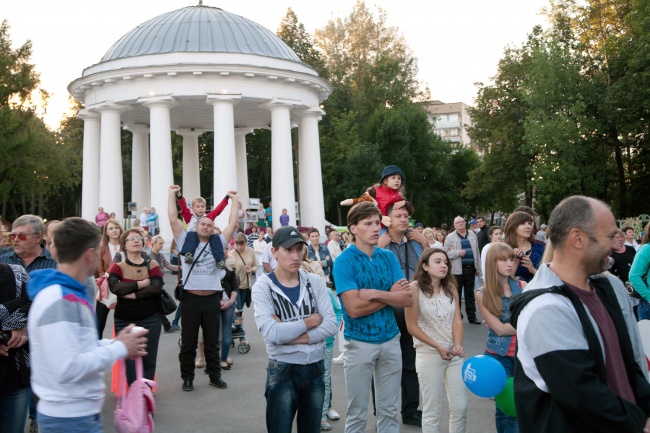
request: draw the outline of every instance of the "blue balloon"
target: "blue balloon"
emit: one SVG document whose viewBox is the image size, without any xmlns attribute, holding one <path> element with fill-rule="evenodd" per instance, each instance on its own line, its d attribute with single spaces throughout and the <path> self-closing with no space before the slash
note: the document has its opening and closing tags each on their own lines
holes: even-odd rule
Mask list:
<svg viewBox="0 0 650 433">
<path fill-rule="evenodd" d="M 463 365 L 462 372 L 463 381 L 470 391 L 480 397 L 488 398 L 493 397 L 500 393 L 504 388 L 506 384 L 506 373 L 502 364 L 492 357 L 484 355 L 477 355 L 466 360 Z"/>
</svg>

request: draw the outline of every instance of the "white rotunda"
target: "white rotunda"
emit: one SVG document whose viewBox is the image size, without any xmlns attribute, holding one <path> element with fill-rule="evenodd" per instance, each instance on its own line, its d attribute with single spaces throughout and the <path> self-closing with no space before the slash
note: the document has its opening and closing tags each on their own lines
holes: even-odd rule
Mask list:
<svg viewBox="0 0 650 433">
<path fill-rule="evenodd" d="M 301 62 L 297 55 L 271 31 L 243 17 L 200 3 L 152 18 L 126 34 L 112 46 L 98 63 L 85 69 L 82 75 L 68 86 L 69 92 L 86 107 L 78 115 L 84 122 L 82 204 L 82 217 L 93 221 L 99 205 L 123 218 L 125 200 L 122 180 L 121 127 L 133 133 L 132 188 L 130 200 L 136 202 L 139 210 L 153 205 L 158 211 L 161 234 L 168 240 L 172 238 L 167 215 L 167 187 L 173 183 L 171 140 L 171 130 L 183 137 L 182 195 L 189 199 L 200 195 L 198 135 L 207 130 L 214 130 L 214 197 L 223 197 L 228 190 L 237 190 L 244 207 L 249 198 L 246 153 L 246 134 L 257 128 L 270 128 L 272 132 L 271 191 L 275 227 L 283 207 L 288 210 L 292 224 L 296 222 L 291 127 L 297 125 L 299 130 L 299 178 L 301 225 L 317 227 L 323 234 L 325 225 L 318 124 L 323 113 L 319 104 L 330 95 L 333 87 L 314 70 Z M 216 221 L 220 226 L 224 226 L 230 212 L 228 207 Z"/>
</svg>

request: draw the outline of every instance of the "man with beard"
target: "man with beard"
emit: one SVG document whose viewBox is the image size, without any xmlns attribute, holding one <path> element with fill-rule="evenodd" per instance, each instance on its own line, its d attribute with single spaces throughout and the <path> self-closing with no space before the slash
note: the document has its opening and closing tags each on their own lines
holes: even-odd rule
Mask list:
<svg viewBox="0 0 650 433">
<path fill-rule="evenodd" d="M 515 402 L 520 432 L 542 433 L 612 431 L 650 432 L 650 385 L 647 380 L 647 367 L 637 326 L 622 282 L 614 276 L 601 275 L 607 268 L 607 256 L 611 251 L 617 231 L 616 221 L 606 204 L 598 200 L 581 196 L 572 196 L 562 201 L 552 212 L 549 223 L 550 240 L 555 249 L 553 263 L 543 264 L 522 295 L 511 304 L 511 323 L 517 330 L 517 351 L 514 380 Z"/>
</svg>

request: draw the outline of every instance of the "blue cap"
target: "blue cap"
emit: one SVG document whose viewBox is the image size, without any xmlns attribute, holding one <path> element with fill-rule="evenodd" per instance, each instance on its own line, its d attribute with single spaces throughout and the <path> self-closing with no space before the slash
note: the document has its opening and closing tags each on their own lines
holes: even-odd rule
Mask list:
<svg viewBox="0 0 650 433">
<path fill-rule="evenodd" d="M 477 221 L 475 219 L 471 219 L 470 221 L 470 225 L 477 224 Z"/>
<path fill-rule="evenodd" d="M 414 226 L 415 228 L 420 227 L 424 227 L 422 223 L 420 222 L 417 222 L 417 224 L 416 222 Z"/>
<path fill-rule="evenodd" d="M 404 174 L 398 166 L 394 165 L 389 165 L 384 168 L 382 172 L 382 175 L 380 179 L 379 184 L 381 184 L 383 180 L 387 177 L 395 174 L 400 175 L 401 179 L 402 179 L 402 183 L 405 183 L 406 179 Z"/>
</svg>

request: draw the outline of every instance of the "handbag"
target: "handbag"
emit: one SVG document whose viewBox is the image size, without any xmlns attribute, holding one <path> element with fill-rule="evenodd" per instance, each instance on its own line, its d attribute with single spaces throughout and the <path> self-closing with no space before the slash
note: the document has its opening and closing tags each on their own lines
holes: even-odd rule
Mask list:
<svg viewBox="0 0 650 433">
<path fill-rule="evenodd" d="M 164 288 L 161 288 L 160 301 L 160 308 L 161 312 L 165 315 L 169 315 L 177 310 L 177 305 L 173 298 L 169 294 Z"/>
<path fill-rule="evenodd" d="M 118 433 L 151 433 L 154 429 L 154 423 L 152 415 L 155 410 L 155 401 L 152 392 L 152 387 L 156 386 L 156 382 L 143 378 L 143 362 L 141 356 L 135 359 L 136 373 L 136 379 L 130 386 L 127 393 L 126 389 L 127 387 L 126 370 L 124 360 L 120 360 L 122 371 L 118 379 L 118 385 L 121 391 L 121 395 L 117 400 L 117 404 L 114 413 L 114 427 Z"/>
<path fill-rule="evenodd" d="M 643 299 L 641 295 L 635 289 L 630 281 L 626 281 L 625 286 L 627 290 L 629 296 L 634 299 L 639 300 Z M 648 268 L 642 277 L 641 277 L 643 282 L 646 286 L 647 287 L 648 285 L 647 280 L 648 272 L 650 271 L 650 267 L 648 267 Z"/>
<path fill-rule="evenodd" d="M 115 309 L 117 301 L 117 295 L 111 292 L 108 286 L 108 279 L 105 275 L 100 277 L 96 278 L 96 282 L 98 289 L 97 296 L 97 300 L 104 305 L 110 309 Z"/>
<path fill-rule="evenodd" d="M 178 301 L 182 301 L 184 297 L 184 284 L 186 283 L 181 282 L 175 287 L 174 292 L 174 296 Z M 195 259 L 194 259 L 185 279 L 185 282 L 187 282 L 192 271 L 195 265 L 200 257 L 207 247 L 209 243 L 209 241 L 199 253 Z"/>
</svg>

